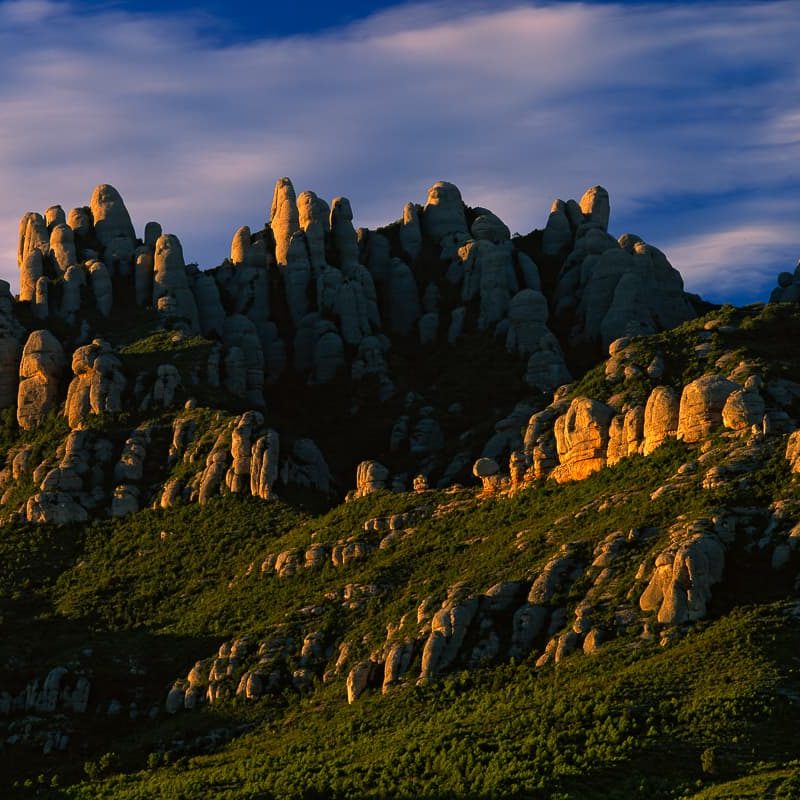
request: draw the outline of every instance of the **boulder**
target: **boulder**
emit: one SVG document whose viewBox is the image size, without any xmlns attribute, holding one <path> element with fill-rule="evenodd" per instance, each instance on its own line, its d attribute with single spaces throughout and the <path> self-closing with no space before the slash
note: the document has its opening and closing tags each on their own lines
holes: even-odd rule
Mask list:
<svg viewBox="0 0 800 800">
<path fill-rule="evenodd" d="M 410 668 L 413 658 L 415 649 L 413 640 L 404 642 L 396 642 L 389 646 L 386 656 L 384 666 L 384 674 L 382 686 L 382 693 L 385 694 L 393 687 L 397 685 Z"/>
<path fill-rule="evenodd" d="M 41 214 L 33 212 L 27 212 L 20 221 L 17 260 L 18 266 L 22 266 L 26 259 L 34 250 L 38 250 L 43 258 L 47 257 L 50 251 L 49 232 L 45 221 Z"/>
<path fill-rule="evenodd" d="M 297 198 L 297 205 L 299 217 L 299 226 L 305 232 L 309 259 L 314 277 L 326 266 L 326 239 L 330 230 L 330 218 L 331 212 L 327 203 L 313 192 L 304 190 Z"/>
<path fill-rule="evenodd" d="M 36 291 L 36 285 L 38 281 L 44 274 L 44 262 L 42 254 L 39 249 L 32 249 L 25 257 L 20 265 L 20 273 L 19 300 L 22 302 L 31 302 L 35 301 Z"/>
<path fill-rule="evenodd" d="M 788 436 L 785 457 L 789 462 L 791 470 L 795 474 L 800 473 L 800 431 L 795 431 Z"/>
<path fill-rule="evenodd" d="M 78 207 L 70 210 L 66 220 L 76 237 L 84 239 L 91 233 L 93 225 L 92 213 L 90 207 Z"/>
<path fill-rule="evenodd" d="M 181 244 L 177 237 L 171 234 L 163 234 L 157 239 L 154 261 L 153 303 L 165 325 L 195 335 L 200 332 L 199 316 L 194 295 L 189 287 Z"/>
<path fill-rule="evenodd" d="M 678 625 L 705 618 L 711 597 L 712 586 L 721 580 L 725 562 L 725 545 L 714 530 L 706 527 L 703 523 L 694 523 L 672 540 L 669 548 L 658 555 L 647 587 L 640 597 L 639 606 L 645 612 L 657 611 L 657 618 L 660 623 L 668 625 Z"/>
<path fill-rule="evenodd" d="M 253 496 L 265 500 L 274 499 L 273 487 L 277 480 L 279 472 L 280 439 L 277 431 L 270 429 L 256 440 L 251 448 L 249 469 L 250 479 L 250 491 Z"/>
<path fill-rule="evenodd" d="M 427 199 L 422 216 L 422 229 L 424 234 L 441 245 L 448 239 L 454 242 L 463 242 L 468 238 L 469 232 L 465 215 L 464 206 L 460 192 L 456 186 L 449 182 L 437 181 L 428 191 Z"/>
<path fill-rule="evenodd" d="M 122 484 L 115 487 L 111 502 L 110 515 L 117 518 L 138 512 L 140 508 L 140 498 L 139 489 L 135 486 L 128 484 Z"/>
<path fill-rule="evenodd" d="M 225 318 L 223 337 L 224 344 L 227 349 L 225 357 L 225 386 L 235 396 L 245 398 L 252 407 L 261 408 L 264 404 L 264 359 L 261 343 L 256 326 L 249 318 L 238 313 Z"/>
<path fill-rule="evenodd" d="M 595 186 L 586 190 L 579 203 L 581 211 L 592 222 L 599 224 L 604 230 L 608 229 L 610 213 L 610 204 L 608 192 L 601 186 Z"/>
<path fill-rule="evenodd" d="M 498 244 L 510 239 L 510 230 L 500 218 L 487 209 L 474 209 L 478 214 L 470 227 L 470 231 L 473 238 L 479 240 L 486 240 Z"/>
<path fill-rule="evenodd" d="M 643 435 L 644 439 L 642 453 L 647 456 L 667 439 L 677 435 L 680 409 L 680 397 L 677 391 L 669 386 L 658 386 L 653 389 L 648 398 L 644 412 Z"/>
<path fill-rule="evenodd" d="M 349 200 L 344 197 L 337 197 L 332 201 L 330 215 L 330 233 L 333 247 L 338 258 L 338 263 L 344 272 L 348 266 L 358 264 L 359 252 L 356 234 L 352 221 L 353 215 Z"/>
<path fill-rule="evenodd" d="M 40 320 L 46 320 L 50 314 L 49 301 L 49 280 L 46 276 L 41 276 L 36 283 L 35 296 L 31 308 L 33 315 Z"/>
<path fill-rule="evenodd" d="M 82 267 L 74 265 L 69 267 L 64 275 L 61 287 L 61 302 L 58 313 L 62 320 L 70 324 L 74 324 L 77 314 L 81 307 L 82 297 L 82 292 L 87 282 L 87 271 Z"/>
<path fill-rule="evenodd" d="M 587 346 L 598 352 L 606 352 L 609 344 L 621 336 L 650 334 L 676 326 L 696 316 L 694 309 L 683 289 L 683 280 L 661 251 L 640 241 L 627 250 L 606 233 L 598 223 L 586 223 L 578 229 L 574 246 L 561 271 L 553 298 L 553 315 L 559 328 L 568 330 L 571 344 L 575 347 Z"/>
<path fill-rule="evenodd" d="M 677 436 L 688 443 L 698 442 L 706 439 L 712 430 L 723 423 L 722 412 L 728 398 L 740 386 L 720 375 L 710 374 L 701 377 L 685 386 L 681 395 Z"/>
<path fill-rule="evenodd" d="M 280 267 L 286 266 L 288 257 L 289 247 L 292 236 L 300 228 L 296 195 L 291 181 L 288 177 L 278 178 L 275 185 L 270 215 L 270 225 L 275 241 L 275 260 Z"/>
<path fill-rule="evenodd" d="M 553 334 L 547 333 L 540 339 L 537 350 L 528 358 L 524 380 L 529 386 L 547 394 L 551 393 L 558 387 L 572 382 L 572 377 L 566 365 L 561 347 Z"/>
<path fill-rule="evenodd" d="M 146 429 L 135 429 L 124 444 L 119 460 L 114 469 L 114 480 L 119 483 L 128 483 L 141 481 L 144 475 L 144 465 L 150 440 L 150 432 Z"/>
<path fill-rule="evenodd" d="M 89 281 L 94 299 L 94 305 L 97 312 L 104 317 L 109 317 L 111 313 L 113 304 L 113 293 L 111 277 L 106 267 L 102 262 L 96 261 L 92 261 L 87 264 Z"/>
<path fill-rule="evenodd" d="M 609 427 L 613 414 L 613 410 L 600 402 L 583 397 L 576 397 L 572 401 L 566 413 L 555 421 L 554 430 L 559 463 L 552 473 L 552 477 L 560 483 L 572 480 L 581 480 L 605 466 L 609 437 Z"/>
<path fill-rule="evenodd" d="M 95 187 L 90 204 L 96 237 L 103 249 L 104 262 L 114 271 L 126 276 L 129 272 L 132 264 L 135 247 L 135 233 L 129 214 L 119 193 L 113 186 L 103 184 Z"/>
<path fill-rule="evenodd" d="M 507 315 L 512 294 L 518 290 L 512 259 L 512 248 L 509 243 L 497 245 L 485 240 L 467 242 L 458 249 L 458 258 L 464 269 L 464 279 L 462 289 L 462 302 L 467 303 L 475 297 L 479 297 L 479 306 L 478 327 L 483 330 L 495 325 Z"/>
<path fill-rule="evenodd" d="M 71 265 L 77 264 L 77 258 L 75 246 L 73 230 L 65 224 L 57 224 L 52 229 L 49 239 L 49 254 L 51 259 L 59 271 L 62 275 Z"/>
<path fill-rule="evenodd" d="M 508 313 L 509 324 L 506 339 L 506 350 L 511 353 L 527 357 L 543 348 L 549 352 L 559 352 L 560 348 L 557 341 L 547 326 L 549 311 L 546 299 L 541 292 L 531 289 L 523 289 L 514 295 L 509 302 Z M 542 348 L 543 337 L 551 341 L 549 347 Z"/>
<path fill-rule="evenodd" d="M 418 206 L 413 203 L 407 203 L 404 207 L 401 227 L 398 233 L 402 250 L 404 255 L 408 260 L 413 262 L 418 256 L 422 247 L 422 229 L 420 223 Z"/>
<path fill-rule="evenodd" d="M 156 221 L 150 221 L 146 223 L 144 231 L 144 245 L 150 250 L 154 251 L 158 238 L 163 234 L 162 226 Z"/>
<path fill-rule="evenodd" d="M 365 661 L 354 666 L 348 675 L 346 684 L 348 704 L 352 704 L 360 697 L 370 684 L 374 670 L 376 666 L 372 661 Z"/>
<path fill-rule="evenodd" d="M 62 224 L 66 224 L 66 215 L 61 205 L 54 205 L 46 209 L 44 216 L 46 226 L 51 232 L 56 225 Z"/>
<path fill-rule="evenodd" d="M 155 247 L 152 248 L 146 247 L 137 248 L 135 253 L 134 274 L 134 290 L 136 303 L 140 306 L 146 306 L 151 303 L 153 294 L 154 255 Z"/>
<path fill-rule="evenodd" d="M 155 380 L 152 389 L 150 400 L 152 407 L 159 408 L 168 408 L 173 406 L 176 401 L 176 394 L 182 386 L 181 376 L 179 370 L 173 364 L 162 364 L 157 367 Z"/>
<path fill-rule="evenodd" d="M 17 419 L 20 426 L 26 430 L 38 426 L 49 412 L 55 408 L 59 399 L 60 380 L 65 364 L 65 356 L 62 346 L 52 333 L 46 330 L 39 330 L 31 333 L 23 349 L 19 370 L 19 383 L 17 405 Z"/>
<path fill-rule="evenodd" d="M 224 333 L 226 316 L 224 308 L 221 301 L 219 289 L 216 280 L 207 273 L 201 273 L 195 279 L 192 286 L 198 313 L 202 336 L 209 338 L 216 337 L 222 337 Z"/>
<path fill-rule="evenodd" d="M 765 411 L 765 401 L 757 389 L 742 388 L 733 390 L 728 396 L 722 410 L 722 422 L 725 428 L 737 431 L 750 430 L 753 425 L 761 426 Z"/>
<path fill-rule="evenodd" d="M 374 460 L 368 460 L 360 463 L 357 468 L 356 479 L 356 497 L 362 497 L 375 492 L 385 489 L 389 476 L 389 471 L 385 466 Z"/>
<path fill-rule="evenodd" d="M 219 495 L 224 483 L 228 468 L 229 454 L 229 447 L 226 440 L 226 433 L 224 430 L 218 437 L 207 458 L 205 468 L 201 476 L 198 493 L 198 501 L 201 506 L 206 504 L 213 497 Z"/>
<path fill-rule="evenodd" d="M 553 203 L 542 237 L 542 249 L 545 255 L 555 257 L 564 254 L 571 248 L 573 241 L 573 230 L 566 212 L 566 204 L 558 198 Z"/>
<path fill-rule="evenodd" d="M 502 480 L 498 463 L 494 459 L 486 457 L 482 457 L 475 462 L 472 469 L 473 475 L 481 480 L 482 484 L 482 489 L 484 494 L 493 494 L 500 488 Z"/>
<path fill-rule="evenodd" d="M 431 622 L 431 631 L 423 650 L 419 683 L 427 683 L 436 675 L 451 665 L 458 655 L 469 628 L 478 610 L 479 604 L 479 597 L 468 597 L 458 603 L 448 599 L 443 604 L 441 609 L 434 616 Z"/>
<path fill-rule="evenodd" d="M 620 414 L 613 417 L 609 430 L 609 441 L 607 455 L 607 461 L 608 465 L 616 464 L 622 459 L 639 452 L 642 444 L 645 408 L 637 405 L 628 409 L 625 414 Z"/>
<path fill-rule="evenodd" d="M 121 362 L 109 344 L 96 338 L 91 344 L 75 349 L 72 360 L 72 369 L 75 376 L 69 386 L 64 412 L 71 430 L 86 427 L 90 415 L 111 414 L 119 413 L 122 409 L 122 393 L 126 384 Z"/>
</svg>

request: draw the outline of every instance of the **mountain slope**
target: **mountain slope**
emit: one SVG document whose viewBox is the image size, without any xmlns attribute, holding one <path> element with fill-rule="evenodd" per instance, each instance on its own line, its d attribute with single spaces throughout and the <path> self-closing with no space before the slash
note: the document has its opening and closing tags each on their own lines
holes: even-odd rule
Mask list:
<svg viewBox="0 0 800 800">
<path fill-rule="evenodd" d="M 794 797 L 800 776 L 793 740 L 800 712 L 796 627 L 800 604 L 800 435 L 800 360 L 794 347 L 800 314 L 794 303 L 712 310 L 687 294 L 663 255 L 634 236 L 608 237 L 608 196 L 597 186 L 578 203 L 555 203 L 545 230 L 515 238 L 489 210 L 465 208 L 454 186 L 436 183 L 424 208 L 408 204 L 401 220 L 379 232 L 355 231 L 346 199 L 325 203 L 279 180 L 268 227 L 235 233 L 230 260 L 205 273 L 184 264 L 177 241 L 150 223 L 138 241 L 116 190 L 99 186 L 88 209 L 24 216 L 20 239 L 21 295 L 3 304 L 2 534 L 0 541 L 0 773 L 11 797 L 127 798 L 506 797 Z"/>
</svg>

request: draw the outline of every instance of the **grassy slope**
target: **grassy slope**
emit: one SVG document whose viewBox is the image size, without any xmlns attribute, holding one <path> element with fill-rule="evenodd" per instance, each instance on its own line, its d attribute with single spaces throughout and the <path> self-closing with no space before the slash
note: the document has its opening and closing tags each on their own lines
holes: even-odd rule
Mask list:
<svg viewBox="0 0 800 800">
<path fill-rule="evenodd" d="M 160 749 L 177 738 L 190 741 L 220 727 L 230 732 L 250 723 L 257 727 L 211 755 L 188 756 L 172 748 L 181 765 L 83 785 L 70 791 L 73 797 L 190 797 L 199 785 L 213 785 L 216 797 L 305 797 L 312 786 L 325 796 L 626 797 L 643 782 L 654 797 L 673 797 L 702 777 L 699 754 L 711 745 L 719 748 L 728 771 L 746 771 L 759 760 L 785 761 L 789 727 L 800 721 L 795 700 L 774 708 L 767 700 L 782 686 L 799 688 L 789 653 L 794 629 L 779 606 L 737 610 L 667 650 L 621 637 L 596 658 L 575 657 L 555 670 L 534 671 L 530 661 L 451 675 L 431 688 L 404 688 L 384 698 L 370 695 L 348 708 L 341 681 L 319 687 L 306 699 L 289 696 L 246 705 L 236 701 L 150 724 L 83 721 L 90 761 L 113 749 L 124 773 L 157 763 Z M 471 493 L 426 495 L 425 504 L 461 500 L 462 506 L 447 516 L 422 522 L 410 538 L 362 563 L 284 579 L 243 575 L 248 565 L 271 552 L 316 541 L 332 542 L 359 532 L 367 517 L 419 507 L 419 496 L 383 494 L 338 507 L 320 518 L 301 514 L 286 506 L 224 497 L 200 511 L 192 507 L 137 514 L 122 521 L 97 523 L 83 532 L 40 528 L 33 543 L 28 531 L 7 532 L 2 547 L 18 559 L 4 586 L 4 648 L 19 652 L 31 614 L 38 616 L 37 627 L 28 631 L 30 664 L 50 665 L 67 661 L 88 644 L 94 649 L 97 692 L 124 698 L 129 658 L 136 658 L 147 671 L 139 690 L 161 702 L 171 679 L 184 674 L 197 658 L 211 655 L 221 641 L 243 633 L 261 635 L 293 609 L 324 603 L 317 626 L 363 642 L 363 656 L 383 640 L 387 623 L 414 609 L 423 595 L 442 597 L 448 586 L 461 579 L 480 592 L 499 579 L 530 579 L 562 542 L 582 541 L 587 551 L 612 530 L 667 525 L 675 516 L 674 498 L 651 503 L 648 495 L 690 455 L 682 444 L 670 443 L 648 459 L 632 458 L 577 485 L 543 485 L 508 500 L 476 501 Z M 382 583 L 389 592 L 357 612 L 324 601 L 324 594 L 353 581 Z M 622 603 L 641 559 L 659 540 L 642 543 L 620 564 L 614 590 Z M 683 513 L 697 516 L 734 499 L 695 489 L 682 498 Z M 59 763 L 56 757 L 43 765 L 67 783 L 81 776 L 81 762 Z M 15 751 L 13 768 L 30 774 L 43 768 L 32 753 L 27 764 Z M 19 604 L 19 584 L 36 607 Z"/>
</svg>

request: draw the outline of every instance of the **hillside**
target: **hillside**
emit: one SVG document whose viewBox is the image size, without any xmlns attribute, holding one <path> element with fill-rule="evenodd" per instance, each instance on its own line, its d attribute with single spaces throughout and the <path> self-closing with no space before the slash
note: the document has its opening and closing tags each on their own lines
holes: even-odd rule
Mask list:
<svg viewBox="0 0 800 800">
<path fill-rule="evenodd" d="M 150 222 L 139 239 L 118 191 L 100 185 L 86 208 L 27 213 L 20 223 L 20 294 L 0 297 L 0 520 L 0 777 L 9 797 L 91 798 L 456 797 L 467 798 L 800 797 L 800 764 L 792 739 L 800 719 L 797 623 L 800 613 L 800 359 L 794 346 L 800 326 L 793 274 L 784 273 L 769 305 L 717 308 L 688 293 L 664 254 L 635 235 L 610 236 L 608 194 L 595 186 L 578 201 L 555 201 L 544 229 L 515 236 L 489 209 L 466 207 L 453 184 L 434 183 L 424 206 L 408 203 L 401 219 L 377 231 L 355 228 L 347 199 L 324 200 L 279 179 L 266 225 L 234 233 L 230 257 L 208 270 L 185 264 L 178 239 Z"/>
</svg>

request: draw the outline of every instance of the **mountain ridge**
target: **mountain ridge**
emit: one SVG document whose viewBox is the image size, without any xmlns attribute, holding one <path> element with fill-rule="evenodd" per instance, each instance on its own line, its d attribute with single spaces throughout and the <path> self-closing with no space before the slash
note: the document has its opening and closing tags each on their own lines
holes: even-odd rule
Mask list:
<svg viewBox="0 0 800 800">
<path fill-rule="evenodd" d="M 661 252 L 632 235 L 608 235 L 609 195 L 595 186 L 578 202 L 555 201 L 545 230 L 515 238 L 491 211 L 465 207 L 453 184 L 435 183 L 424 207 L 408 203 L 400 220 L 378 231 L 355 230 L 346 198 L 327 203 L 278 180 L 268 227 L 235 232 L 229 260 L 205 272 L 184 263 L 179 240 L 149 222 L 140 241 L 114 187 L 99 186 L 87 208 L 24 215 L 20 225 L 20 296 L 0 298 L 1 499 L 0 654 L 0 766 L 15 797 L 578 797 L 794 796 L 800 772 L 789 743 L 800 716 L 800 688 L 794 651 L 799 576 L 800 362 L 792 345 L 800 323 L 788 272 L 768 305 L 715 307 L 683 292 L 680 277 Z"/>
</svg>

